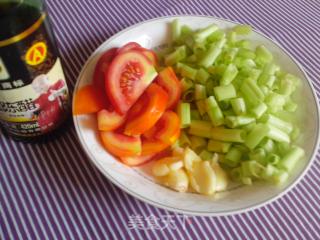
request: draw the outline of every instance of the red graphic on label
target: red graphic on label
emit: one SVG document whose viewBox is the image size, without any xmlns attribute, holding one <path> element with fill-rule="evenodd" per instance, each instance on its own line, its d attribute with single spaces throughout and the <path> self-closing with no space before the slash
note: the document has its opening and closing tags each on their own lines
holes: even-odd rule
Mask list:
<svg viewBox="0 0 320 240">
<path fill-rule="evenodd" d="M 52 85 L 48 85 L 48 78 L 44 75 L 40 75 L 32 82 L 32 86 L 36 92 L 41 93 L 39 97 L 33 101 L 37 107 L 38 117 L 38 124 L 42 132 L 46 132 L 56 127 L 56 124 L 60 122 L 62 117 L 64 113 L 63 103 L 65 100 L 64 92 L 66 87 L 64 81 L 60 80 Z"/>
</svg>

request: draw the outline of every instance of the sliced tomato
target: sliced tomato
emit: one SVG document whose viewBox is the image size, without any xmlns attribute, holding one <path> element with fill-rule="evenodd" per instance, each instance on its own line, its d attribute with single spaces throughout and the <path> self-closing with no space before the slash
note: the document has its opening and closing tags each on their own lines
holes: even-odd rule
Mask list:
<svg viewBox="0 0 320 240">
<path fill-rule="evenodd" d="M 146 132 L 143 136 L 148 139 L 155 139 L 160 140 L 163 142 L 171 145 L 172 144 L 179 138 L 180 134 L 180 120 L 178 116 L 175 112 L 171 111 L 166 111 L 155 125 L 155 126 Z"/>
<path fill-rule="evenodd" d="M 94 71 L 92 84 L 98 89 L 104 92 L 105 90 L 105 73 L 107 72 L 108 68 L 108 67 L 115 56 L 117 52 L 118 48 L 112 48 L 103 53 L 102 55 L 99 59 L 97 63 Z"/>
<path fill-rule="evenodd" d="M 157 84 L 151 84 L 137 102 L 128 113 L 128 121 L 126 124 L 124 133 L 131 136 L 134 135 L 138 135 L 142 134 L 148 130 L 148 129 L 152 128 L 159 119 L 165 110 L 167 104 L 168 96 L 166 92 Z"/>
<path fill-rule="evenodd" d="M 150 62 L 141 52 L 134 50 L 131 50 L 118 54 L 113 60 L 108 69 L 108 71 L 105 77 L 106 92 L 113 106 L 118 113 L 122 114 L 126 113 L 133 104 L 134 104 L 144 91 L 154 79 L 157 74 L 155 69 Z"/>
<path fill-rule="evenodd" d="M 125 121 L 126 118 L 125 115 L 121 115 L 114 111 L 109 111 L 105 109 L 99 111 L 97 115 L 98 125 L 98 129 L 101 131 L 111 131 L 116 129 L 122 125 Z"/>
<path fill-rule="evenodd" d="M 159 72 L 159 73 L 157 77 L 156 82 L 168 92 L 169 98 L 168 102 L 167 109 L 174 109 L 176 106 L 181 96 L 182 90 L 181 84 L 176 75 L 172 67 L 168 67 Z"/>
<path fill-rule="evenodd" d="M 165 151 L 160 152 L 156 154 L 152 154 L 143 156 L 122 157 L 120 159 L 123 163 L 129 166 L 137 166 L 148 163 L 149 162 L 153 160 L 158 159 L 169 156 L 171 156 L 171 151 L 163 150 Z"/>
<path fill-rule="evenodd" d="M 107 151 L 112 154 L 118 157 L 122 157 L 137 156 L 141 154 L 141 142 L 140 137 L 136 136 L 128 136 L 118 133 L 106 131 L 101 131 L 100 134 L 102 141 L 103 144 Z"/>
<path fill-rule="evenodd" d="M 130 42 L 124 45 L 120 48 L 119 48 L 117 52 L 118 54 L 131 50 L 139 48 L 141 48 L 141 45 L 135 42 Z"/>
<path fill-rule="evenodd" d="M 120 159 L 123 163 L 129 166 L 136 166 L 141 165 L 150 161 L 154 158 L 155 154 L 150 154 L 152 155 L 138 156 L 122 157 Z"/>
<path fill-rule="evenodd" d="M 95 113 L 101 110 L 102 109 L 106 108 L 106 100 L 103 96 L 101 92 L 97 90 L 92 84 L 81 87 L 75 94 L 75 95 L 73 107 L 73 115 L 87 114 L 91 113 Z"/>
<path fill-rule="evenodd" d="M 170 144 L 165 143 L 160 140 L 143 140 L 142 143 L 142 147 L 141 156 L 145 156 L 147 155 L 159 153 L 164 150 L 170 146 Z"/>
</svg>

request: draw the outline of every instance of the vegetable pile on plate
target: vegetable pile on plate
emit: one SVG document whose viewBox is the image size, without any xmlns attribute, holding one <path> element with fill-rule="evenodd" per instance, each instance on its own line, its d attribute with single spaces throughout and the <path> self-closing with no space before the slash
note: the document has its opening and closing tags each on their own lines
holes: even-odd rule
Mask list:
<svg viewBox="0 0 320 240">
<path fill-rule="evenodd" d="M 180 121 L 177 114 L 173 110 L 180 98 L 181 90 L 180 82 L 171 68 L 167 68 L 163 70 L 158 74 L 155 68 L 157 61 L 156 54 L 151 50 L 143 48 L 137 43 L 131 42 L 118 49 L 114 48 L 107 51 L 101 56 L 96 66 L 92 84 L 83 87 L 75 94 L 74 115 L 78 114 L 97 113 L 97 118 L 98 128 L 102 142 L 107 151 L 117 157 L 124 163 L 131 166 L 139 165 L 146 162 L 161 153 L 173 144 L 180 137 Z"/>
<path fill-rule="evenodd" d="M 74 114 L 97 113 L 98 127 L 103 144 L 108 152 L 120 158 L 124 164 L 135 166 L 156 158 L 152 171 L 160 183 L 180 192 L 191 191 L 208 195 L 226 189 L 230 180 L 249 185 L 254 181 L 261 180 L 280 185 L 286 181 L 297 164 L 304 156 L 304 150 L 293 143 L 299 136 L 299 129 L 296 123 L 296 112 L 299 107 L 293 100 L 293 94 L 299 86 L 300 79 L 283 71 L 275 61 L 271 52 L 264 46 L 251 47 L 251 42 L 243 37 L 251 32 L 251 26 L 239 25 L 225 31 L 214 25 L 194 31 L 175 20 L 172 24 L 172 43 L 156 55 L 152 50 L 142 48 L 138 43 L 129 43 L 118 49 L 111 49 L 104 53 L 97 63 L 92 84 L 81 88 L 75 96 Z"/>
</svg>

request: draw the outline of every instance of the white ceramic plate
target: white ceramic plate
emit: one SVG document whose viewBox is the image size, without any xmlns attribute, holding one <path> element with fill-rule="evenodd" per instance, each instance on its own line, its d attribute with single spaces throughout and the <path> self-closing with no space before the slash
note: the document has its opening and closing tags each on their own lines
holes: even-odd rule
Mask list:
<svg viewBox="0 0 320 240">
<path fill-rule="evenodd" d="M 282 48 L 271 39 L 256 31 L 249 37 L 256 45 L 263 44 L 270 49 L 283 69 L 301 78 L 302 82 L 301 105 L 299 111 L 303 111 L 302 118 L 303 125 L 302 135 L 299 141 L 306 151 L 306 161 L 301 161 L 286 184 L 280 188 L 267 184 L 259 183 L 249 186 L 234 188 L 211 197 L 188 193 L 178 193 L 155 183 L 148 170 L 148 166 L 133 168 L 127 167 L 118 161 L 103 148 L 97 136 L 95 115 L 74 116 L 74 122 L 81 145 L 91 160 L 106 177 L 116 185 L 125 191 L 141 200 L 156 206 L 181 213 L 197 215 L 224 215 L 242 212 L 259 207 L 276 199 L 291 189 L 303 176 L 310 166 L 315 154 L 319 139 L 319 109 L 312 86 L 301 66 Z M 170 41 L 169 23 L 174 19 L 178 18 L 183 23 L 195 29 L 203 27 L 213 23 L 224 29 L 233 26 L 237 23 L 211 17 L 201 16 L 175 16 L 154 19 L 135 25 L 124 30 L 115 35 L 102 44 L 90 57 L 81 71 L 75 88 L 76 92 L 80 86 L 90 83 L 96 63 L 103 52 L 109 48 L 121 46 L 130 41 L 135 41 L 147 48 L 154 48 Z"/>
</svg>

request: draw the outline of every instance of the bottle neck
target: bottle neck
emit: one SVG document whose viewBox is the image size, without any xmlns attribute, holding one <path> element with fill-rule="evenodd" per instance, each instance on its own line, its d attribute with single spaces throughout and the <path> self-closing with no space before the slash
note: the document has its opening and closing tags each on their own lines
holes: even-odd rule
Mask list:
<svg viewBox="0 0 320 240">
<path fill-rule="evenodd" d="M 43 11 L 43 4 L 41 0 L 0 0 L 0 41 L 3 41 L 7 39 L 12 38 L 22 33 L 28 29 L 40 19 L 42 15 Z"/>
</svg>

